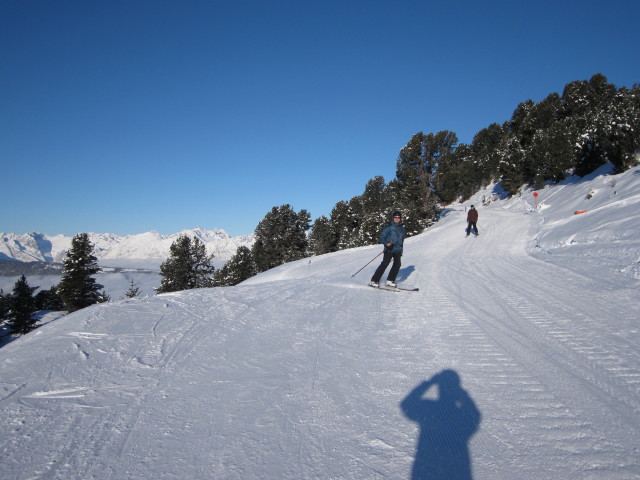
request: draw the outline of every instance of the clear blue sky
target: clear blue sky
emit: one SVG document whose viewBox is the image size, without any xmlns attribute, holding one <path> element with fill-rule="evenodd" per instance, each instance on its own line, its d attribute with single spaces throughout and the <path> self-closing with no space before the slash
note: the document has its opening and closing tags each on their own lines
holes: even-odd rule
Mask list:
<svg viewBox="0 0 640 480">
<path fill-rule="evenodd" d="M 307 209 L 313 218 L 329 214 L 336 203 L 362 193 L 367 180 L 379 175 L 392 180 L 398 153 L 415 132 L 454 131 L 462 143 L 470 143 L 475 133 L 488 125 L 507 121 L 520 101 L 539 101 L 554 91 L 561 94 L 564 84 L 600 73 L 618 87 L 640 83 L 640 3 L 635 0 L 607 2 L 589 0 L 456 2 L 385 0 L 349 1 L 257 0 L 113 0 L 0 0 L 0 152 L 3 206 L 0 216 L 0 231 L 74 235 L 78 232 L 133 234 L 153 230 L 168 234 L 193 227 L 222 228 L 233 236 L 249 234 L 272 207 L 288 203 L 296 210 Z"/>
</svg>

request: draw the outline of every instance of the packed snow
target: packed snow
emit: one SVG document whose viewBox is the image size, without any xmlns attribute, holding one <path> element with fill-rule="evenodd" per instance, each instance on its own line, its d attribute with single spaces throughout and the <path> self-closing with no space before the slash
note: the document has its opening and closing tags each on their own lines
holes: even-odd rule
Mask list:
<svg viewBox="0 0 640 480">
<path fill-rule="evenodd" d="M 298 261 L 270 270 L 235 287 L 195 290 L 97 305 L 56 320 L 0 349 L 0 476 L 4 479 L 445 479 L 640 479 L 640 305 L 640 167 L 619 175 L 610 175 L 605 168 L 586 179 L 571 178 L 558 185 L 504 200 L 490 188 L 464 203 L 451 206 L 442 220 L 422 234 L 407 240 L 399 279 L 404 285 L 421 287 L 419 292 L 378 291 L 366 285 L 380 258 L 352 278 L 353 273 L 379 254 L 381 246 L 364 247 Z M 479 209 L 479 237 L 465 237 L 465 211 L 472 202 Z"/>
</svg>

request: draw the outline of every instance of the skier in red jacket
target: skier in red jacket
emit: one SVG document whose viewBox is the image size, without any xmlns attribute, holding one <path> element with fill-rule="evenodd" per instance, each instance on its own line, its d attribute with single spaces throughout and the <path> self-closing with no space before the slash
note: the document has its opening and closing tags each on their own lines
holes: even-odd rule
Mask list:
<svg viewBox="0 0 640 480">
<path fill-rule="evenodd" d="M 466 231 L 468 237 L 473 229 L 474 236 L 478 235 L 477 225 L 476 224 L 478 220 L 478 212 L 472 204 L 468 213 L 467 218 L 468 225 Z"/>
</svg>

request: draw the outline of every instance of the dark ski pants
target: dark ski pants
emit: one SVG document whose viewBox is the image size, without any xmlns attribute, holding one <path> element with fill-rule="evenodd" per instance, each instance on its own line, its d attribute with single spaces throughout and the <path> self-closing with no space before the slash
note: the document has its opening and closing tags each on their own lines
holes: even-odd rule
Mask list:
<svg viewBox="0 0 640 480">
<path fill-rule="evenodd" d="M 380 265 L 375 272 L 371 280 L 377 283 L 379 283 L 382 276 L 387 267 L 393 258 L 393 263 L 388 275 L 386 279 L 394 282 L 399 271 L 401 264 L 401 258 L 402 254 L 401 252 L 395 253 L 389 252 L 385 252 L 383 259 Z"/>
<path fill-rule="evenodd" d="M 466 231 L 468 236 L 470 234 L 473 229 L 474 236 L 475 235 L 479 234 L 478 233 L 476 222 L 468 222 L 468 226 Z"/>
</svg>

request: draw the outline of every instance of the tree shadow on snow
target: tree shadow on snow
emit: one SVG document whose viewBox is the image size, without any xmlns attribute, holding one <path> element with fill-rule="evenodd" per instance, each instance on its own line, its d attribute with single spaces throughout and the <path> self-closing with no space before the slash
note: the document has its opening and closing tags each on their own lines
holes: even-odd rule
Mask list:
<svg viewBox="0 0 640 480">
<path fill-rule="evenodd" d="M 460 378 L 454 370 L 444 370 L 428 380 L 420 384 L 409 393 L 399 405 L 407 418 L 418 423 L 421 428 L 412 471 L 411 480 L 472 480 L 471 458 L 468 443 L 470 439 L 478 429 L 482 417 L 471 396 L 460 386 Z M 434 390 L 430 389 L 437 386 L 437 397 Z"/>
</svg>

